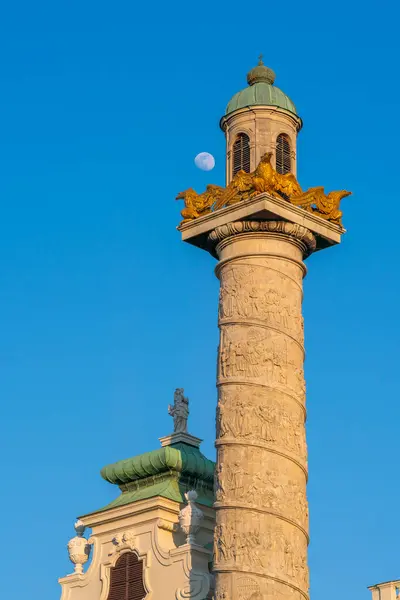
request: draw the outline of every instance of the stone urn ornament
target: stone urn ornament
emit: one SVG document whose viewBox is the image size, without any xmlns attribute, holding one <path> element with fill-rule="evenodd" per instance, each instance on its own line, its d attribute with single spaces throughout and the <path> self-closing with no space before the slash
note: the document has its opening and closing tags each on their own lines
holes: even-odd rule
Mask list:
<svg viewBox="0 0 400 600">
<path fill-rule="evenodd" d="M 85 531 L 85 526 L 82 521 L 78 520 L 74 526 L 77 535 L 69 541 L 67 547 L 68 547 L 69 557 L 71 561 L 75 566 L 74 573 L 79 574 L 83 574 L 83 565 L 88 561 L 91 549 L 91 545 L 86 538 L 82 537 Z"/>
<path fill-rule="evenodd" d="M 179 512 L 179 522 L 181 530 L 186 534 L 186 544 L 196 544 L 195 537 L 199 530 L 204 516 L 203 512 L 196 506 L 195 502 L 198 496 L 197 491 L 193 490 L 185 493 L 185 498 L 188 504 Z"/>
</svg>

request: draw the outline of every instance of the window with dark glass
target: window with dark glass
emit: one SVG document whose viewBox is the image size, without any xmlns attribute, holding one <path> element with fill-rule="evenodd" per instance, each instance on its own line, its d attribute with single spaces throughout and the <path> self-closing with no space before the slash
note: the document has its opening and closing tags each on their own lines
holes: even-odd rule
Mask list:
<svg viewBox="0 0 400 600">
<path fill-rule="evenodd" d="M 281 174 L 285 174 L 291 172 L 291 151 L 289 137 L 284 134 L 280 134 L 277 139 L 276 144 L 276 171 Z"/>
<path fill-rule="evenodd" d="M 115 566 L 111 568 L 110 579 L 110 588 L 107 600 L 144 600 L 146 593 L 143 581 L 143 564 L 134 552 L 128 552 L 121 555 Z"/>
<path fill-rule="evenodd" d="M 248 135 L 241 133 L 237 137 L 233 145 L 233 175 L 235 175 L 238 171 L 243 170 L 249 173 L 250 171 L 250 140 Z"/>
</svg>

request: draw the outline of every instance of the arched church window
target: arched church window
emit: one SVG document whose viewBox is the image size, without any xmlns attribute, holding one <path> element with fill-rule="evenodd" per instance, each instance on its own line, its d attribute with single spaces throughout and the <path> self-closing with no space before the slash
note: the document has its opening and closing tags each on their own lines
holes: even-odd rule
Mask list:
<svg viewBox="0 0 400 600">
<path fill-rule="evenodd" d="M 281 174 L 285 174 L 291 172 L 291 153 L 290 142 L 289 137 L 285 134 L 281 134 L 277 137 L 276 146 L 276 171 Z"/>
<path fill-rule="evenodd" d="M 128 552 L 121 555 L 114 567 L 111 568 L 110 581 L 110 588 L 107 600 L 143 600 L 146 595 L 143 580 L 143 564 L 134 552 Z"/>
<path fill-rule="evenodd" d="M 250 171 L 250 139 L 248 135 L 244 133 L 240 133 L 237 137 L 233 145 L 233 177 L 238 171 L 243 170 L 249 173 Z"/>
</svg>

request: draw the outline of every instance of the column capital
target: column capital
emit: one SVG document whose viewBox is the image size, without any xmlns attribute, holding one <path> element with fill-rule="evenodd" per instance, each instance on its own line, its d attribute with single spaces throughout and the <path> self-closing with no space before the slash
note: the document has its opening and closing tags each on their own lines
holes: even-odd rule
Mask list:
<svg viewBox="0 0 400 600">
<path fill-rule="evenodd" d="M 340 243 L 341 237 L 345 232 L 343 228 L 326 220 L 315 214 L 293 205 L 283 199 L 273 197 L 266 193 L 262 193 L 256 196 L 210 213 L 181 225 L 177 228 L 182 234 L 182 240 L 210 252 L 216 259 L 215 244 L 210 243 L 215 231 L 226 231 L 226 227 L 231 228 L 240 227 L 242 223 L 259 223 L 259 232 L 272 232 L 271 223 L 280 223 L 281 232 L 276 229 L 273 233 L 282 233 L 293 236 L 293 232 L 299 232 L 303 229 L 311 233 L 315 241 L 315 247 L 311 248 L 308 242 L 308 254 Z M 232 234 L 239 233 L 232 230 Z M 249 229 L 250 233 L 256 229 Z"/>
<path fill-rule="evenodd" d="M 224 241 L 234 236 L 258 233 L 265 234 L 281 235 L 292 238 L 301 244 L 303 252 L 303 256 L 306 257 L 316 250 L 317 245 L 315 237 L 311 231 L 301 225 L 284 221 L 236 221 L 215 228 L 208 236 L 208 242 L 213 249 L 220 245 Z"/>
</svg>

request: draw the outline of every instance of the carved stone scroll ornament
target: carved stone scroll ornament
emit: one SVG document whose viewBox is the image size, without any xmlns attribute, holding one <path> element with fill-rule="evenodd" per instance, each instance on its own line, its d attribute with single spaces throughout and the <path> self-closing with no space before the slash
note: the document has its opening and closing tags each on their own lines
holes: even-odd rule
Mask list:
<svg viewBox="0 0 400 600">
<path fill-rule="evenodd" d="M 176 600 L 203 600 L 210 597 L 211 581 L 212 577 L 210 573 L 197 573 L 192 570 L 190 578 L 190 582 L 183 588 L 178 589 L 176 592 Z"/>
<path fill-rule="evenodd" d="M 129 530 L 123 533 L 119 533 L 114 537 L 112 541 L 115 547 L 115 552 L 119 552 L 125 549 L 134 550 L 136 547 L 136 536 L 132 530 Z"/>
<path fill-rule="evenodd" d="M 195 502 L 198 496 L 196 491 L 193 490 L 185 493 L 187 504 L 179 513 L 179 521 L 181 530 L 186 534 L 186 544 L 192 544 L 196 543 L 195 537 L 199 530 L 204 516 L 203 512 L 196 506 Z"/>
<path fill-rule="evenodd" d="M 67 546 L 70 560 L 75 566 L 74 573 L 79 574 L 83 574 L 83 566 L 89 559 L 91 549 L 91 545 L 87 539 L 83 537 L 85 526 L 82 521 L 78 520 L 74 525 L 77 535 L 69 541 Z"/>
<path fill-rule="evenodd" d="M 271 196 L 285 200 L 290 203 L 337 225 L 342 227 L 342 212 L 340 208 L 340 201 L 352 193 L 345 190 L 335 191 L 325 194 L 323 187 L 316 187 L 303 191 L 296 178 L 292 173 L 280 174 L 271 165 L 272 152 L 266 152 L 254 172 L 248 173 L 242 170 L 235 174 L 232 180 L 226 188 L 215 185 L 208 185 L 205 192 L 198 194 L 191 188 L 178 194 L 176 200 L 183 199 L 186 207 L 180 212 L 183 218 L 182 224 L 220 209 L 252 198 L 262 193 L 267 193 Z"/>
<path fill-rule="evenodd" d="M 228 237 L 245 233 L 259 232 L 278 233 L 291 237 L 303 243 L 305 248 L 304 255 L 307 256 L 313 252 L 316 248 L 316 240 L 313 234 L 306 228 L 300 225 L 283 221 L 237 221 L 215 228 L 209 235 L 208 239 L 211 246 L 214 246 Z"/>
<path fill-rule="evenodd" d="M 157 523 L 158 528 L 173 533 L 179 531 L 179 525 L 176 523 L 171 522 L 163 519 L 159 519 Z"/>
</svg>

